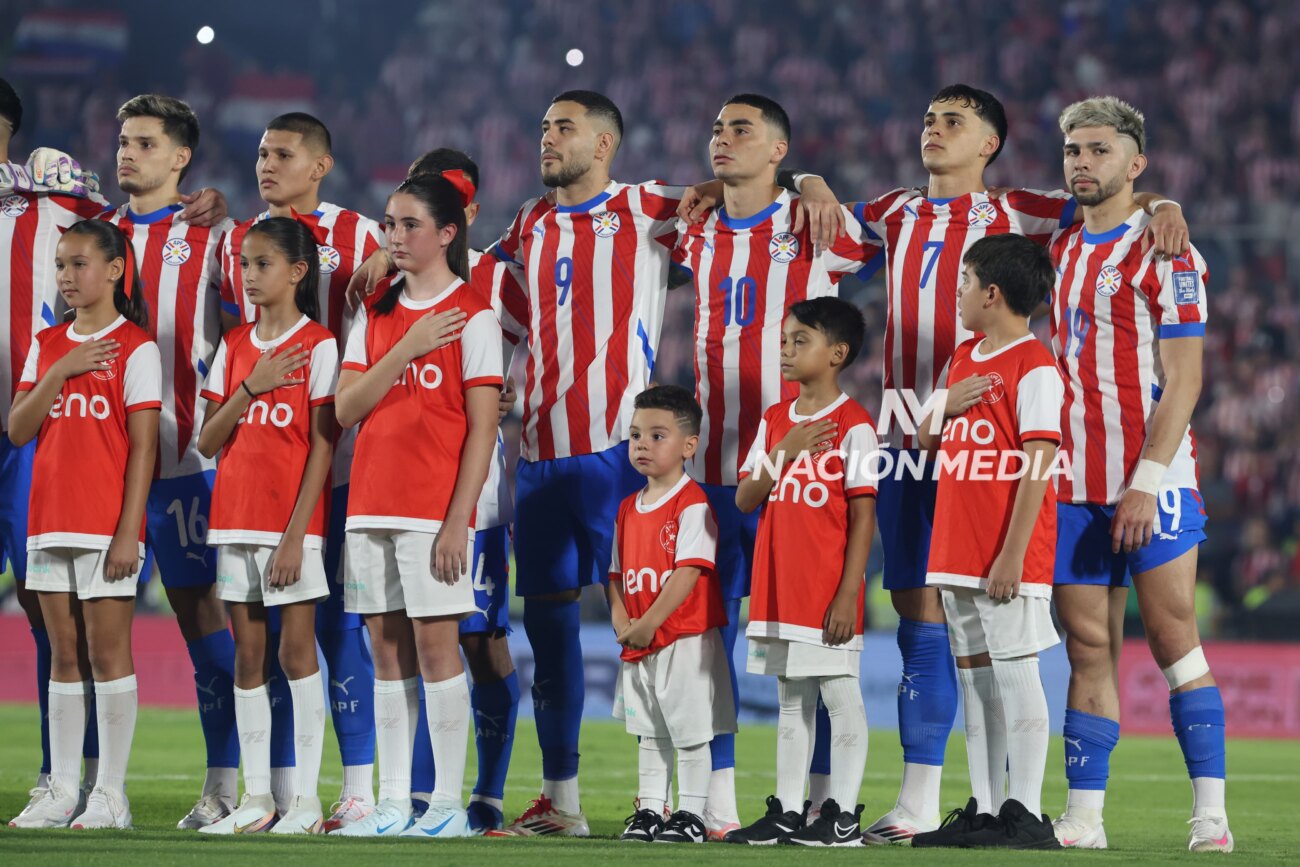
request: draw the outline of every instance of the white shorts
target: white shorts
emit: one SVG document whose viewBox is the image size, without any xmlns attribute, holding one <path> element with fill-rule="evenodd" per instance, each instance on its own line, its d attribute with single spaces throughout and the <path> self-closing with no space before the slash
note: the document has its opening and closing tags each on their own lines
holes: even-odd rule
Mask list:
<svg viewBox="0 0 1300 867">
<path fill-rule="evenodd" d="M 792 678 L 846 676 L 860 677 L 861 651 L 793 641 L 780 638 L 749 638 L 746 669 L 747 673 Z"/>
<path fill-rule="evenodd" d="M 1051 618 L 1050 599 L 1023 595 L 1005 602 L 994 601 L 981 589 L 943 587 L 941 591 L 953 656 L 966 657 L 988 652 L 992 659 L 1007 660 L 1031 655 L 1058 644 L 1059 639 Z"/>
<path fill-rule="evenodd" d="M 412 531 L 390 530 L 349 530 L 346 534 L 347 543 L 344 588 L 345 611 L 362 615 L 404 611 L 410 617 L 438 617 L 467 614 L 475 612 L 472 569 L 450 585 L 438 581 L 433 575 L 431 560 L 437 534 Z M 466 564 L 473 564 L 473 530 L 466 539 Z"/>
<path fill-rule="evenodd" d="M 320 548 L 304 548 L 299 581 L 291 585 L 278 587 L 269 584 L 269 569 L 271 557 L 275 550 L 272 546 L 241 544 L 217 545 L 217 595 L 223 601 L 239 603 L 259 602 L 267 606 L 275 606 L 321 599 L 330 595 L 322 552 Z"/>
<path fill-rule="evenodd" d="M 52 548 L 29 550 L 27 554 L 27 570 L 26 587 L 34 591 L 75 593 L 78 598 L 84 600 L 99 598 L 135 597 L 144 557 L 142 545 L 135 574 L 116 581 L 108 581 L 105 576 L 106 549 Z"/>
<path fill-rule="evenodd" d="M 623 662 L 615 693 L 613 717 L 625 721 L 627 732 L 638 736 L 671 739 L 674 747 L 684 749 L 709 742 L 717 735 L 737 732 L 736 714 L 725 652 L 719 632 L 715 627 L 702 634 L 680 637 L 668 646 L 635 662 Z"/>
</svg>

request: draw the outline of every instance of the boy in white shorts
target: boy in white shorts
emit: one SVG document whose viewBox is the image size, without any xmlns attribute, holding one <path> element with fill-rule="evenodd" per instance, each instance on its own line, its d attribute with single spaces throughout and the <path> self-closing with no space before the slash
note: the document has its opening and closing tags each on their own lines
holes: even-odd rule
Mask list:
<svg viewBox="0 0 1300 867">
<path fill-rule="evenodd" d="M 677 385 L 650 388 L 637 396 L 630 428 L 629 457 L 635 469 L 647 478 L 646 488 L 622 501 L 617 518 L 607 588 L 613 628 L 624 649 L 613 714 L 626 722 L 627 732 L 639 736 L 639 793 L 636 812 L 621 838 L 626 841 L 704 843 L 709 837 L 703 819 L 711 773 L 710 741 L 717 735 L 736 732 L 735 710 L 728 666 L 719 630 L 727 622 L 715 567 L 717 524 L 705 493 L 684 471 L 684 463 L 697 449 L 702 410 L 689 391 Z M 674 748 L 677 753 L 678 810 L 665 822 L 663 816 Z"/>
<path fill-rule="evenodd" d="M 954 810 L 938 830 L 914 836 L 913 847 L 1059 848 L 1049 820 L 1041 814 L 1041 789 L 1049 737 L 1047 704 L 1038 671 L 1037 653 L 1058 643 L 1050 612 L 1056 536 L 1056 509 L 1052 475 L 1059 442 L 1063 385 L 1051 352 L 1030 333 L 1027 320 L 1053 287 L 1053 270 L 1044 250 L 1025 237 L 1010 234 L 985 237 L 973 244 L 965 255 L 957 300 L 963 327 L 980 335 L 958 346 L 939 385 L 948 389 L 942 419 L 927 418 L 918 432 L 923 449 L 939 451 L 937 497 L 926 584 L 941 587 L 949 637 L 963 693 L 968 761 L 974 795 L 963 810 Z"/>
</svg>

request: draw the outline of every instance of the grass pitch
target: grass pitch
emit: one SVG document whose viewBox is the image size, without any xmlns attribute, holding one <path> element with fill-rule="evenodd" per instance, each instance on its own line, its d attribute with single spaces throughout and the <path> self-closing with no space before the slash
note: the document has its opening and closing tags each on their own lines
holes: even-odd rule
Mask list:
<svg viewBox="0 0 1300 867">
<path fill-rule="evenodd" d="M 948 850 L 913 851 L 904 847 L 836 851 L 708 845 L 704 849 L 619 843 L 611 838 L 621 832 L 637 787 L 635 741 L 616 723 L 585 723 L 582 738 L 584 806 L 595 840 L 346 840 L 335 838 L 206 838 L 173 829 L 198 794 L 203 772 L 203 745 L 194 712 L 145 709 L 140 713 L 128 785 L 136 829 L 130 832 L 20 831 L 0 827 L 0 858 L 5 863 L 173 863 L 244 859 L 285 864 L 376 863 L 438 859 L 441 864 L 530 864 L 613 858 L 658 863 L 706 860 L 717 863 L 785 864 L 826 859 L 836 862 L 888 859 L 897 863 L 991 864 L 1040 862 L 1147 863 L 1215 857 L 1185 852 L 1190 789 L 1174 737 L 1122 739 L 1113 759 L 1107 814 L 1109 852 L 1026 853 Z M 1300 800 L 1300 743 L 1236 740 L 1229 743 L 1228 803 L 1237 847 L 1234 863 L 1300 863 L 1300 830 L 1290 812 Z M 0 705 L 0 816 L 10 817 L 25 803 L 39 757 L 35 707 L 30 705 Z M 739 735 L 737 785 L 743 821 L 758 817 L 773 786 L 775 733 L 770 726 L 747 726 Z M 894 730 L 873 731 L 863 794 L 865 825 L 893 805 L 901 769 L 901 753 Z M 506 796 L 508 820 L 537 793 L 540 759 L 531 721 L 520 721 Z M 943 788 L 945 809 L 964 804 L 968 793 L 960 735 L 951 741 Z M 1060 737 L 1053 739 L 1045 788 L 1045 805 L 1053 814 L 1064 804 L 1064 785 Z M 342 782 L 338 754 L 331 735 L 325 749 L 320 793 L 327 803 Z"/>
</svg>

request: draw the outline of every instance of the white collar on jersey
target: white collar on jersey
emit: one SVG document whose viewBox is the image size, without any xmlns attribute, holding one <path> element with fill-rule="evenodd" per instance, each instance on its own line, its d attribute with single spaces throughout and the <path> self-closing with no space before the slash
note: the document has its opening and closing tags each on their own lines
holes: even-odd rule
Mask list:
<svg viewBox="0 0 1300 867">
<path fill-rule="evenodd" d="M 980 347 L 984 341 L 983 339 L 973 347 L 971 351 L 971 357 L 973 361 L 982 362 L 994 358 L 1003 353 L 1027 341 L 1036 339 L 1035 335 L 1031 333 L 1000 348 L 989 353 L 981 352 Z"/>
<path fill-rule="evenodd" d="M 80 334 L 75 331 L 75 320 L 69 322 L 66 330 L 66 334 L 69 339 L 78 343 L 83 343 L 92 340 L 96 340 L 100 339 L 117 328 L 125 322 L 125 317 L 119 314 L 111 323 L 93 334 L 87 335 Z"/>
<path fill-rule="evenodd" d="M 819 419 L 831 413 L 850 398 L 847 393 L 841 392 L 840 396 L 830 404 L 815 414 L 807 416 L 799 415 L 796 411 L 797 399 L 790 402 L 789 409 L 789 416 L 790 420 L 797 423 L 800 422 Z"/>
<path fill-rule="evenodd" d="M 652 512 L 671 500 L 681 491 L 690 480 L 690 476 L 684 472 L 678 482 L 655 502 L 647 505 L 643 503 L 645 492 L 644 488 L 636 494 L 635 506 L 638 512 L 644 514 Z"/>
<path fill-rule="evenodd" d="M 403 286 L 397 301 L 404 307 L 413 310 L 427 310 L 434 307 L 448 297 L 465 282 L 457 277 L 440 293 L 431 299 L 419 300 L 412 299 L 409 295 L 404 274 L 402 278 Z"/>
<path fill-rule="evenodd" d="M 279 336 L 271 340 L 263 340 L 258 337 L 256 322 L 250 332 L 250 342 L 257 348 L 264 351 L 281 346 L 286 340 L 300 330 L 311 320 L 307 315 L 303 314 L 297 322 L 290 328 Z"/>
</svg>

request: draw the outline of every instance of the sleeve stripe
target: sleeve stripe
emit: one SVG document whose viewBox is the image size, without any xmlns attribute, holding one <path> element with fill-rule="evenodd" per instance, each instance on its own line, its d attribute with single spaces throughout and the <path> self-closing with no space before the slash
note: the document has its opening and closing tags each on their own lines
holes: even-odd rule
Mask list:
<svg viewBox="0 0 1300 867">
<path fill-rule="evenodd" d="M 226 399 L 225 396 L 213 391 L 205 389 L 200 392 L 200 396 L 206 400 L 213 401 L 220 403 L 224 403 Z"/>
<path fill-rule="evenodd" d="M 1188 337 L 1205 337 L 1205 322 L 1187 322 L 1174 324 L 1161 324 L 1159 335 L 1161 339 Z"/>
<path fill-rule="evenodd" d="M 863 486 L 848 488 L 845 492 L 846 497 L 851 499 L 859 497 L 868 496 L 873 497 L 877 496 L 877 488 L 871 484 L 867 486 Z"/>
<path fill-rule="evenodd" d="M 1072 195 L 1067 201 L 1062 211 L 1059 224 L 1062 229 L 1066 228 L 1073 224 L 1077 206 L 1077 201 Z"/>
<path fill-rule="evenodd" d="M 364 373 L 368 369 L 368 365 L 353 361 L 344 361 L 341 365 L 341 369 Z"/>
<path fill-rule="evenodd" d="M 139 411 L 146 410 L 161 410 L 162 406 L 161 401 L 144 401 L 129 405 L 125 408 L 128 414 Z"/>
<path fill-rule="evenodd" d="M 495 386 L 501 389 L 504 385 L 504 378 L 500 376 L 484 376 L 468 379 L 463 384 L 463 388 L 466 389 L 479 386 Z"/>
<path fill-rule="evenodd" d="M 1022 443 L 1028 442 L 1034 440 L 1044 440 L 1053 442 L 1059 445 L 1061 441 L 1061 435 L 1059 431 L 1045 430 L 1032 430 L 1020 433 L 1020 439 Z"/>
<path fill-rule="evenodd" d="M 334 403 L 335 399 L 334 394 L 325 396 L 309 401 L 309 407 L 313 408 L 324 405 Z"/>
<path fill-rule="evenodd" d="M 714 561 L 699 557 L 674 561 L 674 568 L 698 568 L 704 570 L 713 570 L 717 567 Z"/>
</svg>

